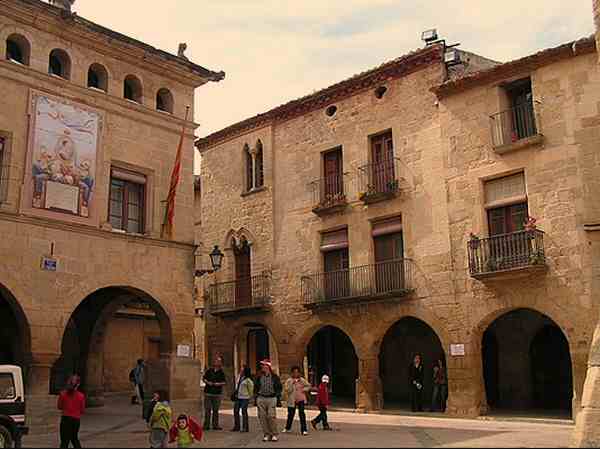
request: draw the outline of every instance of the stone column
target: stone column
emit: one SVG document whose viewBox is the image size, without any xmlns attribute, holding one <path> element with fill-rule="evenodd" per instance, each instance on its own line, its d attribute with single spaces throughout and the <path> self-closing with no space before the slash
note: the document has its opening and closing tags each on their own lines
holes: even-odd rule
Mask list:
<svg viewBox="0 0 600 449">
<path fill-rule="evenodd" d="M 356 387 L 356 410 L 363 412 L 369 412 L 383 409 L 383 390 L 381 381 L 379 375 L 379 361 L 378 357 L 359 359 L 359 376 Z"/>
<path fill-rule="evenodd" d="M 28 371 L 28 379 L 26 379 L 26 413 L 27 425 L 29 426 L 31 435 L 40 435 L 52 433 L 56 433 L 59 422 L 59 412 L 57 409 L 57 397 L 50 394 L 50 383 L 52 366 L 58 358 L 59 354 L 39 353 L 32 355 L 32 361 Z"/>
<path fill-rule="evenodd" d="M 590 352 L 589 363 L 583 393 L 581 400 L 581 408 L 577 417 L 573 440 L 573 447 L 600 447 L 600 326 L 598 326 L 595 331 Z"/>
<path fill-rule="evenodd" d="M 448 386 L 448 391 L 447 414 L 457 416 L 463 416 L 474 417 L 486 413 L 487 409 L 483 376 L 481 365 L 481 350 L 479 347 L 472 349 L 467 343 L 465 356 L 448 356 L 447 362 Z"/>
<path fill-rule="evenodd" d="M 170 377 L 169 382 L 169 388 L 172 406 L 175 414 L 187 413 L 199 416 L 202 409 L 202 394 L 200 384 L 202 377 L 202 367 L 199 361 L 192 358 L 187 358 L 177 357 L 173 354 L 161 356 L 161 363 L 168 365 L 169 373 Z"/>
</svg>

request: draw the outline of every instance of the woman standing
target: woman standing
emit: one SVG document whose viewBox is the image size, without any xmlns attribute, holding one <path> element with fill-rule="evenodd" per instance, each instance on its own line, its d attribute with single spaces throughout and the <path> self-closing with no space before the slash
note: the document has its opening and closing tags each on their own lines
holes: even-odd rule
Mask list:
<svg viewBox="0 0 600 449">
<path fill-rule="evenodd" d="M 423 412 L 423 392 L 424 372 L 420 354 L 416 354 L 411 365 L 410 370 L 411 399 L 412 412 Z"/>
<path fill-rule="evenodd" d="M 433 369 L 433 390 L 431 411 L 435 411 L 440 410 L 441 412 L 445 412 L 448 392 L 447 378 L 446 369 L 442 359 L 438 359 L 435 363 Z"/>
<path fill-rule="evenodd" d="M 234 427 L 231 431 L 240 431 L 245 433 L 249 432 L 249 427 L 248 408 L 250 400 L 254 395 L 254 383 L 252 379 L 250 367 L 244 366 L 238 378 L 233 396 L 234 402 Z M 240 427 L 240 411 L 242 416 L 242 424 Z"/>
<path fill-rule="evenodd" d="M 297 408 L 299 413 L 301 428 L 301 434 L 305 436 L 308 435 L 308 430 L 305 411 L 307 400 L 307 394 L 310 390 L 311 386 L 309 382 L 301 376 L 300 368 L 297 366 L 292 367 L 291 377 L 286 381 L 285 388 L 285 392 L 287 396 L 287 400 L 288 416 L 286 426 L 283 433 L 288 433 L 291 431 Z"/>
<path fill-rule="evenodd" d="M 67 383 L 66 389 L 61 392 L 58 399 L 58 408 L 62 413 L 60 428 L 60 448 L 68 448 L 71 443 L 75 449 L 82 448 L 78 436 L 80 428 L 80 419 L 85 410 L 85 395 L 79 391 L 80 383 L 80 377 L 76 375 L 70 377 Z"/>
</svg>

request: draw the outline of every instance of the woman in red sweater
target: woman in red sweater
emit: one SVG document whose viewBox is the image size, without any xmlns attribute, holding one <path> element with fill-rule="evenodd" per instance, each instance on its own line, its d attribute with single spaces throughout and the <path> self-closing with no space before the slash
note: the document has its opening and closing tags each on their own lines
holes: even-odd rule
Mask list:
<svg viewBox="0 0 600 449">
<path fill-rule="evenodd" d="M 78 436 L 80 425 L 80 420 L 85 408 L 85 395 L 78 390 L 80 385 L 80 380 L 79 376 L 75 375 L 68 380 L 66 389 L 60 393 L 58 401 L 58 409 L 62 411 L 62 416 L 60 426 L 60 432 L 61 448 L 68 448 L 70 443 L 77 449 L 81 448 Z"/>
</svg>

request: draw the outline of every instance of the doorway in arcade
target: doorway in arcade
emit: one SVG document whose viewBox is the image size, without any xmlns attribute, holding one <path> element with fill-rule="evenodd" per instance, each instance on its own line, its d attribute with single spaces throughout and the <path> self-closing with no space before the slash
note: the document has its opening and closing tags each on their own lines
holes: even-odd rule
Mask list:
<svg viewBox="0 0 600 449">
<path fill-rule="evenodd" d="M 318 386 L 323 375 L 328 375 L 330 379 L 330 386 L 332 405 L 340 407 L 356 408 L 356 382 L 358 378 L 358 359 L 351 339 L 340 329 L 332 326 L 327 326 L 318 331 L 312 338 L 307 349 L 308 380 L 314 386 Z"/>
</svg>

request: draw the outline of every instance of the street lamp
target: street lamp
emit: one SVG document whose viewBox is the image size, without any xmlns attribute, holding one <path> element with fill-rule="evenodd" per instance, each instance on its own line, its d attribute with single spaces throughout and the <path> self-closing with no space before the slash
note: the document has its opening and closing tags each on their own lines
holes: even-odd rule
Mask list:
<svg viewBox="0 0 600 449">
<path fill-rule="evenodd" d="M 222 262 L 224 255 L 217 245 L 215 245 L 213 251 L 209 255 L 211 261 L 212 269 L 201 269 L 195 271 L 195 276 L 200 277 L 206 274 L 211 274 L 215 272 L 221 270 Z"/>
</svg>

